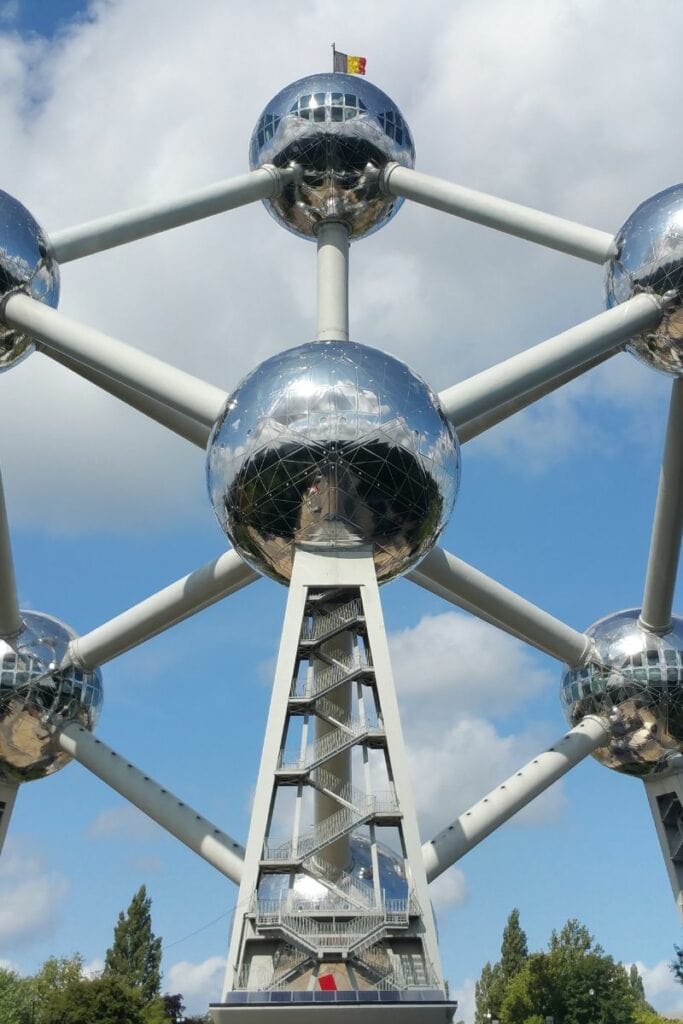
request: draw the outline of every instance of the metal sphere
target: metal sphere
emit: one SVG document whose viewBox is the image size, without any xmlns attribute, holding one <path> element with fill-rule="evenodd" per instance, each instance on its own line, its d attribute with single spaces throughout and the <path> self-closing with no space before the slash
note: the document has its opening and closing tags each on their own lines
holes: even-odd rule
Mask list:
<svg viewBox="0 0 683 1024">
<path fill-rule="evenodd" d="M 386 353 L 351 342 L 312 342 L 281 353 L 264 362 L 242 382 L 228 400 L 209 441 L 207 471 L 210 499 L 219 522 L 238 552 L 256 569 L 284 583 L 290 579 L 295 546 L 304 546 L 335 550 L 371 546 L 379 581 L 389 580 L 407 571 L 431 549 L 450 515 L 459 483 L 459 450 L 456 436 L 427 384 L 403 363 Z"/>
<path fill-rule="evenodd" d="M 603 765 L 624 773 L 642 777 L 652 774 L 662 767 L 669 755 L 683 752 L 683 618 L 674 617 L 670 631 L 660 636 L 640 626 L 638 608 L 611 615 L 597 622 L 585 632 L 595 641 L 595 652 L 590 664 L 564 670 L 561 686 L 561 699 L 565 715 L 573 727 L 587 714 L 609 715 L 616 709 L 616 723 L 609 743 L 593 753 Z"/>
<path fill-rule="evenodd" d="M 678 376 L 683 375 L 683 184 L 678 184 L 655 195 L 642 203 L 628 219 L 616 236 L 617 254 L 611 258 L 606 267 L 605 289 L 607 307 L 611 308 L 641 292 L 670 297 L 671 303 L 659 325 L 646 329 L 630 339 L 627 348 L 640 359 L 659 370 Z"/>
<path fill-rule="evenodd" d="M 57 619 L 43 613 L 25 611 L 21 613 L 26 627 L 12 645 L 0 640 L 0 781 L 19 783 L 53 774 L 71 760 L 57 745 L 47 722 L 52 715 L 67 721 L 75 721 L 92 731 L 98 719 L 103 697 L 100 671 L 85 672 L 72 666 L 60 671 L 59 666 L 65 658 L 69 644 L 77 635 L 72 629 Z"/>
<path fill-rule="evenodd" d="M 281 168 L 296 164 L 302 173 L 299 181 L 287 185 L 279 196 L 264 201 L 268 210 L 278 222 L 301 237 L 314 238 L 319 224 L 326 221 L 341 221 L 348 224 L 351 239 L 359 239 L 378 229 L 391 219 L 404 200 L 381 193 L 376 172 L 392 161 L 412 169 L 415 158 L 415 150 L 409 129 L 399 109 L 387 95 L 363 78 L 339 73 L 322 73 L 289 84 L 266 105 L 253 132 L 250 147 L 250 166 L 253 170 L 265 163 Z"/>
<path fill-rule="evenodd" d="M 52 254 L 47 236 L 28 210 L 17 200 L 7 193 L 0 190 L 0 302 L 14 291 L 20 291 L 56 309 L 59 296 L 59 268 Z M 34 343 L 30 336 L 11 327 L 0 325 L 0 372 L 14 366 L 33 351 Z"/>
</svg>

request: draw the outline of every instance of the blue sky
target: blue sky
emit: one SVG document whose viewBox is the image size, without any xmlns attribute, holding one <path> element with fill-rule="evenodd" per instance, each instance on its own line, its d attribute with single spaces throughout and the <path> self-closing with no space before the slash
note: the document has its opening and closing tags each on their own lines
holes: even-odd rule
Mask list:
<svg viewBox="0 0 683 1024">
<path fill-rule="evenodd" d="M 368 57 L 368 77 L 396 99 L 411 126 L 422 170 L 615 232 L 640 200 L 679 180 L 678 111 L 682 10 L 673 0 L 657 0 L 658 15 L 648 20 L 633 2 L 504 2 L 408 5 L 316 2 L 300 10 L 267 1 L 249 10 L 212 0 L 192 10 L 174 0 L 114 0 L 85 9 L 85 4 L 6 3 L 0 9 L 0 125 L 5 143 L 2 187 L 23 200 L 48 231 L 244 172 L 251 129 L 267 99 L 289 81 L 328 67 L 330 43 Z M 225 549 L 206 497 L 202 454 L 38 355 L 0 379 L 1 454 L 22 604 L 56 614 L 82 633 Z M 669 381 L 622 355 L 464 448 L 461 491 L 443 545 L 577 628 L 640 601 L 668 399 Z M 683 1012 L 665 968 L 680 930 L 641 784 L 589 762 L 466 858 L 435 895 L 445 971 L 467 1014 L 472 982 L 486 959 L 496 958 L 505 917 L 517 905 L 533 948 L 572 915 L 581 918 L 616 958 L 641 962 L 652 999 L 664 1010 Z M 80 950 L 89 962 L 102 960 L 118 912 L 143 881 L 153 897 L 155 927 L 165 940 L 166 984 L 199 1008 L 218 993 L 234 890 L 209 867 L 144 820 L 77 764 L 21 790 L 0 869 L 0 958 L 30 972 L 49 954 Z M 279 229 L 258 205 L 63 268 L 61 309 L 229 390 L 263 357 L 313 337 L 316 250 Z M 407 205 L 386 229 L 351 250 L 351 332 L 354 340 L 387 349 L 442 388 L 602 310 L 601 269 Z M 245 836 L 286 592 L 263 581 L 106 667 L 101 737 L 239 839 Z M 495 634 L 405 581 L 383 589 L 387 626 L 399 655 L 416 636 L 426 643 L 420 694 L 404 657 L 397 674 L 425 839 L 562 733 L 558 664 Z M 498 658 L 496 673 L 476 667 L 481 644 Z"/>
</svg>

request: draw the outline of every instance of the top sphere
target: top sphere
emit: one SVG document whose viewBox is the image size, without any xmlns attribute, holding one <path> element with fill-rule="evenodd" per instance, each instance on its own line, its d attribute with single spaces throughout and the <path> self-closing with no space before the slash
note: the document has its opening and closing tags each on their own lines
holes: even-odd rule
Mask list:
<svg viewBox="0 0 683 1024">
<path fill-rule="evenodd" d="M 341 221 L 348 226 L 351 239 L 359 239 L 378 229 L 390 220 L 404 200 L 381 194 L 374 168 L 379 170 L 391 161 L 413 168 L 415 152 L 411 134 L 399 109 L 387 95 L 363 78 L 339 73 L 323 73 L 304 78 L 287 86 L 266 105 L 253 132 L 250 147 L 250 167 L 254 169 L 267 163 L 280 168 L 295 164 L 301 169 L 301 180 L 287 185 L 280 195 L 264 201 L 268 210 L 278 222 L 301 237 L 313 238 L 320 222 Z"/>
<path fill-rule="evenodd" d="M 656 369 L 678 376 L 683 376 L 683 184 L 677 184 L 649 198 L 639 206 L 623 225 L 616 237 L 617 253 L 606 265 L 605 291 L 607 307 L 611 308 L 642 292 L 650 293 L 660 297 L 669 294 L 672 303 L 658 325 L 647 329 L 632 337 L 627 345 L 629 351 Z"/>
<path fill-rule="evenodd" d="M 216 422 L 209 444 L 207 467 L 209 493 L 216 516 L 238 552 L 256 569 L 284 583 L 290 579 L 295 547 L 304 546 L 328 550 L 345 550 L 366 546 L 372 549 L 378 579 L 383 582 L 404 573 L 431 549 L 451 513 L 459 481 L 458 442 L 435 397 L 425 382 L 404 364 L 388 354 L 350 342 L 310 342 L 267 359 L 238 386 Z"/>
<path fill-rule="evenodd" d="M 644 777 L 661 769 L 669 755 L 683 752 L 683 619 L 674 616 L 670 630 L 662 635 L 652 633 L 640 624 L 638 608 L 613 614 L 592 625 L 586 632 L 594 641 L 594 656 L 589 664 L 564 670 L 561 686 L 561 699 L 566 718 L 573 727 L 587 714 L 607 716 L 616 708 L 619 714 L 608 743 L 593 753 L 602 764 L 623 773 Z"/>
<path fill-rule="evenodd" d="M 0 640 L 0 781 L 19 783 L 51 775 L 71 759 L 56 743 L 47 722 L 54 715 L 65 721 L 75 721 L 89 729 L 94 728 L 102 705 L 102 682 L 99 670 L 85 672 L 74 666 L 59 670 L 75 632 L 68 626 L 51 616 L 38 612 L 21 611 L 25 628 L 12 644 Z"/>
</svg>

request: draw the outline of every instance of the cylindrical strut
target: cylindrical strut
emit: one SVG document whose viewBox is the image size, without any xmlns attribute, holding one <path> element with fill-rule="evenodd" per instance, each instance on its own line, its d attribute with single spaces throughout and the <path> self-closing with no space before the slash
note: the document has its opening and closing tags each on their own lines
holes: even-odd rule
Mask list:
<svg viewBox="0 0 683 1024">
<path fill-rule="evenodd" d="M 347 226 L 340 222 L 327 222 L 320 224 L 317 234 L 317 341 L 347 341 L 349 337 L 348 282 L 349 232 Z"/>
<path fill-rule="evenodd" d="M 422 847 L 427 879 L 431 882 L 491 833 L 520 810 L 608 739 L 610 733 L 609 722 L 596 716 L 587 716 L 555 744 L 530 762 L 458 818 L 450 825 Z"/>
</svg>

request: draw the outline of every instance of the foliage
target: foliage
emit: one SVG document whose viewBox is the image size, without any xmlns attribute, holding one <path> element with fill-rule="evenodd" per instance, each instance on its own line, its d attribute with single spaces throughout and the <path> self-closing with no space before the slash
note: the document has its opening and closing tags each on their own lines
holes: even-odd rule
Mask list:
<svg viewBox="0 0 683 1024">
<path fill-rule="evenodd" d="M 147 896 L 144 884 L 133 897 L 126 913 L 120 912 L 115 929 L 113 944 L 106 952 L 104 976 L 118 978 L 126 985 L 140 992 L 144 1003 L 150 1003 L 160 995 L 161 939 L 153 935 L 151 924 L 151 898 Z"/>
<path fill-rule="evenodd" d="M 572 918 L 558 931 L 552 932 L 547 950 L 529 954 L 526 936 L 520 925 L 519 913 L 515 908 L 508 918 L 503 937 L 500 962 L 486 964 L 476 986 L 476 1024 L 487 1024 L 489 1015 L 505 1024 L 544 1024 L 546 1017 L 552 1017 L 557 1024 L 662 1024 L 645 1001 L 642 979 L 634 966 L 629 971 L 605 952 L 582 923 Z"/>
<path fill-rule="evenodd" d="M 56 989 L 44 999 L 42 1007 L 42 1024 L 145 1024 L 141 993 L 127 985 L 118 977 L 104 975 L 100 978 L 72 980 L 62 987 Z"/>
<path fill-rule="evenodd" d="M 11 970 L 0 968 L 0 1024 L 31 1024 L 32 1011 L 34 1000 L 30 979 L 22 978 Z"/>
<path fill-rule="evenodd" d="M 679 983 L 683 984 L 683 948 L 674 945 L 675 955 L 673 960 L 670 965 L 672 971 L 676 979 Z"/>
</svg>

